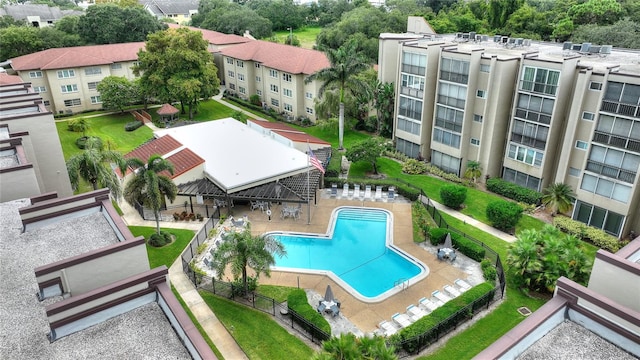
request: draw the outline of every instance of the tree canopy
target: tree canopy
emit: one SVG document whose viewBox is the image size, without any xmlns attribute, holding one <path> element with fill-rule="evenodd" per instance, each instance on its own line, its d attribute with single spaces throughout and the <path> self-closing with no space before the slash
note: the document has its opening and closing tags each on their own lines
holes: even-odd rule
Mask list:
<svg viewBox="0 0 640 360">
<path fill-rule="evenodd" d="M 140 7 L 122 7 L 109 3 L 90 6 L 87 10 L 85 15 L 80 17 L 77 27 L 79 36 L 87 43 L 96 44 L 107 44 L 144 41 L 148 34 L 164 29 L 166 29 L 166 25 L 159 21 L 152 15 L 148 12 Z"/>
<path fill-rule="evenodd" d="M 0 28 L 0 61 L 56 47 L 64 47 L 81 45 L 81 39 L 76 35 L 71 35 L 51 27 L 36 28 L 31 26 L 21 25 L 19 26 L 14 25 L 3 28 Z"/>
<path fill-rule="evenodd" d="M 108 76 L 101 80 L 97 87 L 97 89 L 100 93 L 102 104 L 105 109 L 114 109 L 123 112 L 126 106 L 134 103 L 138 103 L 140 97 L 138 85 L 124 77 Z"/>
<path fill-rule="evenodd" d="M 345 155 L 349 161 L 355 162 L 362 161 L 368 162 L 372 165 L 374 173 L 378 175 L 377 168 L 377 159 L 382 156 L 382 154 L 385 148 L 383 139 L 378 137 L 371 137 L 363 141 L 357 143 L 353 145 L 347 150 Z"/>
<path fill-rule="evenodd" d="M 220 82 L 217 76 L 217 69 L 213 61 L 213 56 L 208 50 L 208 43 L 199 31 L 192 31 L 186 28 L 164 30 L 150 35 L 145 47 L 138 52 L 139 64 L 134 67 L 134 73 L 141 76 L 140 81 L 142 93 L 165 102 L 181 101 L 182 113 L 185 113 L 185 104 L 189 109 L 189 117 L 192 118 L 197 106 L 199 99 L 208 98 L 216 94 L 219 89 Z"/>
</svg>

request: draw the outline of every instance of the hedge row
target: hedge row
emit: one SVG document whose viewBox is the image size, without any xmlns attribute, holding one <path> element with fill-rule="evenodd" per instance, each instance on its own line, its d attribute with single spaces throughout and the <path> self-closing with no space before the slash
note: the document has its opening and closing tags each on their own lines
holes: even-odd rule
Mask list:
<svg viewBox="0 0 640 360">
<path fill-rule="evenodd" d="M 141 127 L 144 124 L 140 121 L 136 121 L 138 120 L 130 122 L 129 122 L 124 125 L 125 131 L 129 131 L 127 132 L 133 131 Z"/>
<path fill-rule="evenodd" d="M 483 260 L 486 253 L 486 249 L 476 243 L 475 242 L 445 228 L 434 228 L 429 229 L 429 235 L 431 244 L 435 246 L 441 244 L 445 241 L 447 233 L 451 233 L 452 245 L 459 251 L 470 258 L 479 262 Z"/>
<path fill-rule="evenodd" d="M 613 253 L 617 252 L 623 244 L 615 237 L 608 234 L 602 230 L 594 227 L 589 226 L 583 223 L 564 216 L 556 216 L 553 221 L 554 226 L 563 231 L 583 240 L 592 242 L 596 246 Z"/>
<path fill-rule="evenodd" d="M 474 287 L 463 293 L 459 296 L 449 301 L 429 314 L 403 329 L 398 333 L 391 336 L 390 341 L 392 345 L 404 348 L 408 353 L 413 353 L 419 348 L 421 343 L 427 343 L 446 333 L 461 321 L 466 318 L 470 318 L 474 312 L 490 303 L 494 296 L 495 288 L 491 283 L 485 282 Z M 476 302 L 470 309 L 462 310 L 474 302 Z"/>
<path fill-rule="evenodd" d="M 414 188 L 404 184 L 388 180 L 388 179 L 383 180 L 367 179 L 365 183 L 361 181 L 365 179 L 354 180 L 335 177 L 325 177 L 324 182 L 325 187 L 329 188 L 333 184 L 337 184 L 338 188 L 342 188 L 345 183 L 349 183 L 351 188 L 355 184 L 359 184 L 363 190 L 366 185 L 371 185 L 374 190 L 376 186 L 381 186 L 385 189 L 387 189 L 391 186 L 395 187 L 396 193 L 412 201 L 416 201 L 420 195 L 420 189 Z"/>
<path fill-rule="evenodd" d="M 542 194 L 539 192 L 511 183 L 500 178 L 491 178 L 486 181 L 486 186 L 488 190 L 519 202 L 530 204 L 539 204 L 541 200 Z"/>
<path fill-rule="evenodd" d="M 321 330 L 331 335 L 331 329 L 329 324 L 322 314 L 318 313 L 317 310 L 308 303 L 307 295 L 303 289 L 295 289 L 289 293 L 287 300 L 288 308 L 294 311 Z"/>
</svg>

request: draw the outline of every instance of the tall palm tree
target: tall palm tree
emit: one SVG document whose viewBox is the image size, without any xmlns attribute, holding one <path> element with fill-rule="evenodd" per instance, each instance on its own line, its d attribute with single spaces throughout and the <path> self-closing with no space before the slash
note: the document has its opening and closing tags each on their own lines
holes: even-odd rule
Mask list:
<svg viewBox="0 0 640 360">
<path fill-rule="evenodd" d="M 166 171 L 173 175 L 174 169 L 172 164 L 158 155 L 152 155 L 145 164 L 142 160 L 135 158 L 128 160 L 128 165 L 137 170 L 133 179 L 128 182 L 125 188 L 124 193 L 125 200 L 134 207 L 137 202 L 150 209 L 154 212 L 156 223 L 156 231 L 160 235 L 160 210 L 165 202 L 165 198 L 172 202 L 175 200 L 177 193 L 177 187 L 169 177 L 160 174 L 161 172 Z"/>
<path fill-rule="evenodd" d="M 478 161 L 470 160 L 467 163 L 467 167 L 464 176 L 465 178 L 470 179 L 475 183 L 482 173 L 481 165 Z"/>
<path fill-rule="evenodd" d="M 562 183 L 556 183 L 549 186 L 543 190 L 542 203 L 552 210 L 552 215 L 556 215 L 558 212 L 565 213 L 571 210 L 575 198 L 575 194 L 569 185 Z"/>
<path fill-rule="evenodd" d="M 283 244 L 272 236 L 252 236 L 249 225 L 243 232 L 232 232 L 225 237 L 225 241 L 221 243 L 213 254 L 213 268 L 219 279 L 222 279 L 227 266 L 231 264 L 231 271 L 234 278 L 242 277 L 244 293 L 248 293 L 248 281 L 247 268 L 250 267 L 254 270 L 257 276 L 264 273 L 268 278 L 270 275 L 270 266 L 275 265 L 275 259 L 274 255 L 283 256 L 287 255 Z"/>
<path fill-rule="evenodd" d="M 105 187 L 110 189 L 111 193 L 115 198 L 119 198 L 123 192 L 118 178 L 114 172 L 111 164 L 115 163 L 123 174 L 126 170 L 126 161 L 119 152 L 108 150 L 104 150 L 96 138 L 89 138 L 82 153 L 73 156 L 67 160 L 66 165 L 73 191 L 77 191 L 81 178 L 91 184 L 94 190 Z"/>
<path fill-rule="evenodd" d="M 325 81 L 319 89 L 319 96 L 321 97 L 326 89 L 336 86 L 339 90 L 340 107 L 339 108 L 339 149 L 343 149 L 344 123 L 344 100 L 345 90 L 352 90 L 365 87 L 361 80 L 356 78 L 355 75 L 368 68 L 369 64 L 364 56 L 360 55 L 357 51 L 357 43 L 354 41 L 349 41 L 336 50 L 332 49 L 327 49 L 325 53 L 330 63 L 330 67 L 321 70 L 311 75 L 305 79 L 305 84 L 317 79 L 317 80 Z"/>
</svg>

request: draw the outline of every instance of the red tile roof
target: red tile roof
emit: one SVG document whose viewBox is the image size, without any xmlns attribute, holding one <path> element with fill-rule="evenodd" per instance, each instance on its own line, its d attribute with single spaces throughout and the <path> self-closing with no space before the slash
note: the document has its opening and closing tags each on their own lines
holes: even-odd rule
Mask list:
<svg viewBox="0 0 640 360">
<path fill-rule="evenodd" d="M 0 73 L 0 85 L 7 85 L 20 84 L 24 82 L 20 77 L 21 76 L 14 75 L 10 75 L 6 73 Z"/>
<path fill-rule="evenodd" d="M 154 139 L 142 145 L 128 153 L 124 155 L 124 159 L 137 158 L 145 162 L 153 155 L 158 155 L 162 156 L 171 152 L 181 147 L 183 145 L 168 134 L 159 138 Z"/>
<path fill-rule="evenodd" d="M 307 134 L 303 132 L 294 132 L 277 130 L 273 130 L 273 132 L 290 140 L 297 143 L 303 143 L 320 144 L 330 146 L 331 144 L 323 140 Z"/>
<path fill-rule="evenodd" d="M 330 66 L 328 59 L 324 53 L 316 50 L 307 49 L 264 41 L 257 40 L 219 50 L 222 55 L 242 60 L 258 62 L 268 67 L 293 74 L 305 74 L 309 75 Z"/>
<path fill-rule="evenodd" d="M 258 120 L 250 119 L 247 121 L 249 121 L 262 127 L 265 128 L 273 130 L 283 130 L 288 131 L 301 132 L 300 131 L 286 124 L 279 122 L 273 122 Z"/>
<path fill-rule="evenodd" d="M 170 104 L 164 103 L 161 108 L 157 110 L 157 114 L 160 115 L 170 115 L 178 113 L 180 110 L 176 108 Z"/>
<path fill-rule="evenodd" d="M 138 59 L 138 51 L 144 47 L 144 42 L 98 45 L 60 48 L 53 48 L 26 55 L 11 59 L 11 65 L 13 69 L 18 71 L 38 69 L 43 70 L 103 65 L 111 64 L 117 62 L 134 61 Z"/>
<path fill-rule="evenodd" d="M 220 45 L 239 44 L 248 42 L 253 40 L 249 39 L 239 35 L 231 34 L 225 34 L 220 32 L 188 26 L 183 26 L 176 24 L 168 24 L 170 28 L 175 28 L 186 27 L 193 31 L 200 31 L 202 34 L 204 39 L 208 41 L 211 44 L 216 45 Z"/>
<path fill-rule="evenodd" d="M 168 171 L 163 171 L 161 174 L 171 178 L 175 178 L 188 171 L 204 163 L 206 161 L 188 148 L 185 148 L 165 159 L 174 165 L 174 173 L 172 177 Z"/>
</svg>

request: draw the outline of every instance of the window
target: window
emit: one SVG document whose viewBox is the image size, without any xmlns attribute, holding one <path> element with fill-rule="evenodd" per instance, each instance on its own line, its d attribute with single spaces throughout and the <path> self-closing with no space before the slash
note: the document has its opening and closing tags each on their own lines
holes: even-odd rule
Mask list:
<svg viewBox="0 0 640 360">
<path fill-rule="evenodd" d="M 588 143 L 583 141 L 577 140 L 575 146 L 575 147 L 579 149 L 586 150 L 588 147 Z"/>
<path fill-rule="evenodd" d="M 85 75 L 97 75 L 102 74 L 102 71 L 100 67 L 88 67 L 90 68 L 85 68 Z"/>
<path fill-rule="evenodd" d="M 518 118 L 546 124 L 550 124 L 555 101 L 553 99 L 545 98 L 538 96 L 520 93 L 518 95 L 518 99 L 515 116 Z"/>
<path fill-rule="evenodd" d="M 233 78 L 235 77 L 235 73 L 233 71 L 229 70 L 228 69 L 228 74 L 227 72 L 228 77 Z"/>
<path fill-rule="evenodd" d="M 582 119 L 585 120 L 589 121 L 593 121 L 595 117 L 595 113 L 587 112 L 586 111 L 582 113 Z"/>
<path fill-rule="evenodd" d="M 640 165 L 640 156 L 631 153 L 616 149 L 600 146 L 592 143 L 590 152 L 586 167 L 586 170 L 594 173 L 623 181 L 632 184 L 635 182 L 636 174 Z"/>
<path fill-rule="evenodd" d="M 292 112 L 293 110 L 293 108 L 291 104 L 289 104 L 285 103 L 284 106 L 284 110 L 288 112 Z"/>
<path fill-rule="evenodd" d="M 482 123 L 483 121 L 483 117 L 482 115 L 474 114 L 473 119 L 474 122 Z"/>
<path fill-rule="evenodd" d="M 402 153 L 403 153 L 411 158 L 417 158 L 420 154 L 420 145 L 414 143 L 397 137 L 396 142 L 396 150 Z"/>
<path fill-rule="evenodd" d="M 435 166 L 446 172 L 455 174 L 459 176 L 460 170 L 460 165 L 461 161 L 460 159 L 438 151 L 432 150 L 431 164 Z"/>
<path fill-rule="evenodd" d="M 60 78 L 70 78 L 75 76 L 75 71 L 73 70 L 61 70 L 57 71 L 57 77 Z"/>
<path fill-rule="evenodd" d="M 485 90 L 477 90 L 476 96 L 479 98 L 486 98 L 486 94 Z"/>
<path fill-rule="evenodd" d="M 589 85 L 589 90 L 591 90 L 600 91 L 602 88 L 602 84 L 601 82 L 597 82 L 592 81 Z"/>
<path fill-rule="evenodd" d="M 509 146 L 508 157 L 514 160 L 522 162 L 537 167 L 541 166 L 542 161 L 543 157 L 543 152 L 537 151 L 533 149 L 515 144 L 510 144 Z"/>
<path fill-rule="evenodd" d="M 239 89 L 238 87 L 239 93 L 244 94 L 246 94 L 246 90 L 245 87 L 241 87 L 240 85 Z"/>
<path fill-rule="evenodd" d="M 279 100 L 274 98 L 271 98 L 271 104 L 274 106 L 279 107 Z"/>
<path fill-rule="evenodd" d="M 402 72 L 419 75 L 425 75 L 426 69 L 426 55 L 413 53 L 409 52 L 402 52 Z"/>
<path fill-rule="evenodd" d="M 254 67 L 258 69 L 262 68 L 261 67 L 261 64 L 259 63 L 254 63 Z"/>
<path fill-rule="evenodd" d="M 581 189 L 593 193 L 625 203 L 627 203 L 631 195 L 631 187 L 627 185 L 621 184 L 614 181 L 585 173 L 582 180 Z"/>
<path fill-rule="evenodd" d="M 256 76 L 255 78 L 256 82 L 261 82 L 261 77 L 260 76 Z"/>
<path fill-rule="evenodd" d="M 228 87 L 232 90 L 235 90 L 236 88 L 235 84 L 231 83 L 227 84 L 230 86 Z"/>
<path fill-rule="evenodd" d="M 256 90 L 256 94 L 260 96 L 262 96 L 262 91 L 260 90 Z"/>
<path fill-rule="evenodd" d="M 74 99 L 66 100 L 64 101 L 64 105 L 67 107 L 80 106 L 81 104 L 81 99 L 77 98 L 78 99 Z"/>
<path fill-rule="evenodd" d="M 310 92 L 306 92 L 305 94 L 305 98 L 308 99 L 313 99 L 313 94 Z"/>
<path fill-rule="evenodd" d="M 244 62 L 239 60 L 236 60 L 236 65 L 241 68 L 245 67 L 244 66 Z"/>
<path fill-rule="evenodd" d="M 424 76 L 419 76 L 408 74 L 402 74 L 400 92 L 405 95 L 421 98 L 423 97 L 425 82 Z"/>
<path fill-rule="evenodd" d="M 540 179 L 522 172 L 521 172 L 505 167 L 503 169 L 503 179 L 509 182 L 537 191 L 539 191 Z"/>
<path fill-rule="evenodd" d="M 90 82 L 86 85 L 88 85 L 88 89 L 91 90 L 97 90 L 97 87 L 100 82 Z"/>
<path fill-rule="evenodd" d="M 435 122 L 435 126 L 454 131 L 459 133 L 462 132 L 462 126 L 463 122 L 464 112 L 453 108 L 449 108 L 441 105 L 437 105 L 436 110 Z"/>
<path fill-rule="evenodd" d="M 550 95 L 555 95 L 556 93 L 560 72 L 546 69 L 530 67 L 525 66 L 522 77 L 520 89 Z"/>
<path fill-rule="evenodd" d="M 283 89 L 283 95 L 288 97 L 292 97 L 292 90 L 284 88 Z"/>
<path fill-rule="evenodd" d="M 576 177 L 580 177 L 581 172 L 580 170 L 576 168 L 570 167 L 569 170 L 569 176 Z"/>
<path fill-rule="evenodd" d="M 44 100 L 43 103 L 44 106 L 50 106 L 50 101 L 48 100 Z"/>
<path fill-rule="evenodd" d="M 278 93 L 279 90 L 277 85 L 271 84 L 270 87 L 271 92 Z"/>
<path fill-rule="evenodd" d="M 291 82 L 292 80 L 292 75 L 287 73 L 283 73 L 283 80 L 287 82 Z"/>
<path fill-rule="evenodd" d="M 97 104 L 102 103 L 101 98 L 101 96 L 97 95 L 99 96 L 91 96 L 91 104 Z"/>
<path fill-rule="evenodd" d="M 443 80 L 465 84 L 467 84 L 468 80 L 469 70 L 469 62 L 457 59 L 446 58 L 442 58 L 440 66 L 440 79 Z"/>
<path fill-rule="evenodd" d="M 438 88 L 438 97 L 437 102 L 441 104 L 450 106 L 455 107 L 460 109 L 464 109 L 466 98 L 467 89 L 466 86 L 443 82 L 440 82 Z"/>
<path fill-rule="evenodd" d="M 73 84 L 69 85 L 62 85 L 61 88 L 61 92 L 64 93 L 77 92 L 78 90 L 77 84 Z"/>
<path fill-rule="evenodd" d="M 480 72 L 484 72 L 489 73 L 491 68 L 490 65 L 482 64 L 480 66 Z"/>
<path fill-rule="evenodd" d="M 270 68 L 269 73 L 272 78 L 278 78 L 278 71 L 273 69 L 271 69 Z"/>
<path fill-rule="evenodd" d="M 238 73 L 238 80 L 240 81 L 244 81 L 245 79 L 245 78 L 244 74 Z"/>
<path fill-rule="evenodd" d="M 481 145 L 480 144 L 480 140 L 475 138 L 471 138 L 470 141 L 471 144 L 477 146 Z"/>
<path fill-rule="evenodd" d="M 437 128 L 434 128 L 433 137 L 433 141 L 437 142 L 456 148 L 460 149 L 460 143 L 461 137 L 459 134 Z"/>
<path fill-rule="evenodd" d="M 32 71 L 30 72 L 29 73 L 29 77 L 32 78 L 42 78 L 43 76 L 42 71 Z"/>
<path fill-rule="evenodd" d="M 397 126 L 397 130 L 401 130 L 417 135 L 419 135 L 421 130 L 421 126 L 420 122 L 416 122 L 415 120 L 402 118 L 403 117 L 398 117 Z"/>
<path fill-rule="evenodd" d="M 545 150 L 549 128 L 548 126 L 532 122 L 514 119 L 512 127 L 511 141 L 527 146 L 536 148 L 541 150 Z"/>
<path fill-rule="evenodd" d="M 422 104 L 423 104 L 421 100 L 400 96 L 399 101 L 399 106 L 398 115 L 420 121 L 422 116 Z"/>
<path fill-rule="evenodd" d="M 624 218 L 624 216 L 602 208 L 597 207 L 581 201 L 577 201 L 573 219 L 580 221 L 588 225 L 602 229 L 606 232 L 615 236 L 619 236 Z"/>
<path fill-rule="evenodd" d="M 305 109 L 306 113 L 312 115 L 314 112 L 313 108 L 307 107 Z"/>
<path fill-rule="evenodd" d="M 35 86 L 34 85 L 33 90 L 38 93 L 42 93 L 46 92 L 46 87 L 44 86 Z"/>
<path fill-rule="evenodd" d="M 120 63 L 114 63 L 110 65 L 110 68 L 113 70 L 117 70 L 122 68 L 122 64 Z"/>
<path fill-rule="evenodd" d="M 226 58 L 227 65 L 228 64 L 233 65 L 234 61 L 232 58 Z"/>
</svg>

